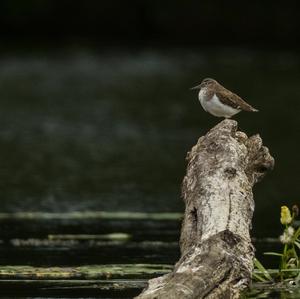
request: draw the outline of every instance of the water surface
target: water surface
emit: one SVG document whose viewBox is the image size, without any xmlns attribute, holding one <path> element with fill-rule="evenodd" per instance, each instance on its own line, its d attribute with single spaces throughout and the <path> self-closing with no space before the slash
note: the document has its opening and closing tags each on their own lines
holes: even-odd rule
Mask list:
<svg viewBox="0 0 300 299">
<path fill-rule="evenodd" d="M 221 120 L 204 113 L 198 101 L 196 93 L 188 90 L 206 77 L 213 77 L 240 95 L 260 111 L 259 113 L 241 113 L 235 117 L 241 129 L 249 134 L 259 133 L 275 158 L 276 164 L 274 171 L 254 188 L 256 206 L 254 218 L 253 236 L 258 238 L 280 235 L 279 210 L 282 204 L 290 205 L 299 202 L 300 187 L 298 170 L 300 165 L 299 147 L 300 111 L 300 55 L 289 52 L 275 52 L 228 49 L 181 50 L 176 49 L 132 51 L 126 50 L 97 51 L 89 49 L 28 53 L 3 53 L 0 57 L 0 172 L 1 212 L 34 211 L 55 212 L 98 211 L 182 212 L 184 207 L 180 197 L 180 185 L 185 172 L 187 151 L 197 142 L 198 138 Z M 271 245 L 265 244 L 258 251 L 258 255 Z M 18 227 L 11 227 L 11 233 L 18 234 Z M 274 264 L 274 260 L 266 260 L 267 264 Z"/>
</svg>

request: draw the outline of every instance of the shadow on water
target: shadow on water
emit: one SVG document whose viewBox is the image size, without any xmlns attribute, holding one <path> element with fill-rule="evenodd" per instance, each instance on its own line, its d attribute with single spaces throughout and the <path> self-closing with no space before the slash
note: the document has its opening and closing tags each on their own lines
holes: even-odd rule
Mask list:
<svg viewBox="0 0 300 299">
<path fill-rule="evenodd" d="M 300 56 L 294 53 L 280 52 L 258 52 L 242 50 L 225 49 L 217 51 L 213 50 L 175 51 L 107 52 L 101 53 L 88 50 L 21 55 L 3 54 L 0 60 L 0 168 L 1 212 L 35 211 L 50 212 L 96 211 L 169 212 L 183 212 L 183 204 L 180 198 L 180 186 L 186 167 L 185 155 L 198 138 L 219 121 L 203 111 L 194 92 L 189 91 L 189 87 L 194 86 L 204 77 L 213 77 L 240 95 L 261 112 L 254 114 L 241 113 L 236 117 L 241 128 L 249 134 L 259 133 L 275 158 L 277 167 L 254 189 L 256 205 L 253 234 L 257 238 L 276 236 L 280 233 L 279 218 L 279 207 L 283 204 L 290 205 L 297 202 L 300 191 L 298 168 L 300 164 L 300 157 L 298 153 L 300 120 L 298 116 L 300 108 L 300 86 L 298 80 L 300 73 Z M 55 231 L 56 223 L 43 226 L 43 231 L 39 232 L 39 226 L 26 224 L 32 235 L 22 235 L 23 222 L 2 229 L 2 238 L 5 242 L 17 237 L 27 238 L 34 235 L 38 238 Z M 107 248 L 107 254 L 97 255 L 97 249 L 87 252 L 83 248 L 78 261 L 75 255 L 72 263 L 85 263 L 84 257 L 89 256 L 99 262 L 114 260 Z M 152 255 L 161 262 L 172 263 L 177 259 L 178 247 L 161 255 Z M 119 256 L 120 260 L 145 261 L 149 255 L 142 251 L 132 259 L 134 250 Z M 18 255 L 16 250 L 16 263 L 29 264 L 39 260 L 39 252 L 32 256 L 34 260 L 22 253 Z M 97 226 L 90 223 L 85 226 L 84 233 L 97 233 Z M 63 263 L 53 255 L 45 264 Z M 6 242 L 0 249 L 13 259 Z M 178 228 L 168 241 L 178 241 Z M 151 233 L 145 233 L 144 240 L 151 239 Z M 63 233 L 70 233 L 68 226 L 64 226 Z M 10 263 L 2 259 L 1 264 Z M 75 232 L 81 232 L 77 225 Z M 149 232 L 154 227 L 148 226 Z"/>
</svg>

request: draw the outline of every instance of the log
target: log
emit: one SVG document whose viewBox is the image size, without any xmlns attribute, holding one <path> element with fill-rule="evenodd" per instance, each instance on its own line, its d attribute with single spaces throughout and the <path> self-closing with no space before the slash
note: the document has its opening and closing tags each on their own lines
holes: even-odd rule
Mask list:
<svg viewBox="0 0 300 299">
<path fill-rule="evenodd" d="M 182 195 L 186 206 L 184 218 L 182 225 L 180 243 L 181 257 L 171 273 L 150 280 L 147 287 L 137 298 L 141 299 L 196 298 L 239 298 L 241 291 L 250 285 L 253 266 L 254 248 L 251 243 L 250 233 L 254 204 L 252 189 L 253 185 L 262 179 L 268 170 L 273 169 L 274 161 L 267 148 L 263 146 L 261 138 L 257 135 L 248 138 L 246 134 L 237 130 L 237 121 L 225 119 L 199 139 L 197 143 L 187 155 L 188 165 L 186 175 L 183 180 Z"/>
</svg>

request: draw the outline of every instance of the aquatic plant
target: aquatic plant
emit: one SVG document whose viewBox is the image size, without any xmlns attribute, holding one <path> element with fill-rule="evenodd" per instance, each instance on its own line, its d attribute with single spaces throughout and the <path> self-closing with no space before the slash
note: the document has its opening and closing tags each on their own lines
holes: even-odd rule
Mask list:
<svg viewBox="0 0 300 299">
<path fill-rule="evenodd" d="M 299 214 L 299 209 L 297 205 L 292 206 L 292 213 L 287 206 L 281 206 L 280 221 L 284 227 L 283 232 L 280 236 L 279 239 L 283 246 L 282 252 L 265 252 L 264 255 L 271 255 L 276 256 L 280 258 L 279 266 L 278 269 L 266 269 L 255 257 L 254 264 L 253 279 L 262 282 L 272 282 L 288 280 L 288 281 L 292 280 L 296 285 L 300 280 L 300 262 L 299 258 L 300 248 L 300 226 L 297 224 L 296 219 Z"/>
</svg>

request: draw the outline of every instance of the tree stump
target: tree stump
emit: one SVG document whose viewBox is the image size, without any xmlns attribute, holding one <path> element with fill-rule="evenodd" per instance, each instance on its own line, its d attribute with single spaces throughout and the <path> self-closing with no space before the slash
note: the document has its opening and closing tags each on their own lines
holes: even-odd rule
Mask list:
<svg viewBox="0 0 300 299">
<path fill-rule="evenodd" d="M 257 135 L 248 138 L 246 134 L 237 130 L 237 121 L 226 119 L 221 122 L 199 139 L 197 143 L 187 155 L 188 165 L 186 175 L 183 180 L 182 195 L 186 206 L 180 239 L 181 257 L 175 266 L 173 272 L 149 281 L 148 286 L 137 298 L 141 299 L 158 298 L 164 299 L 205 298 L 239 298 L 240 292 L 250 284 L 253 267 L 254 248 L 251 243 L 250 233 L 254 204 L 252 189 L 253 185 L 264 177 L 267 171 L 273 168 L 274 160 L 266 147 L 262 146 L 262 139 Z"/>
</svg>

